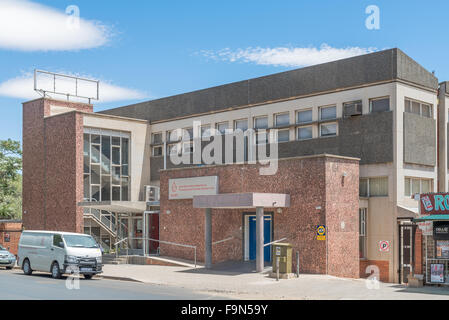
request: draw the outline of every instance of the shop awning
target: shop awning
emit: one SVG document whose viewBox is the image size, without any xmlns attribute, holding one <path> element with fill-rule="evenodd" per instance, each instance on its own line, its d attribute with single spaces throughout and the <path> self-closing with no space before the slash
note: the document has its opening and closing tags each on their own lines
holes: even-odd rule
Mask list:
<svg viewBox="0 0 449 320">
<path fill-rule="evenodd" d="M 146 210 L 146 201 L 103 201 L 97 202 L 93 201 L 91 202 L 78 202 L 78 206 L 95 209 L 102 210 L 119 213 L 135 213 L 142 212 Z"/>
<path fill-rule="evenodd" d="M 427 221 L 449 221 L 449 214 L 441 214 L 439 215 L 420 216 L 420 217 L 414 219 L 414 221 L 418 222 Z"/>
</svg>

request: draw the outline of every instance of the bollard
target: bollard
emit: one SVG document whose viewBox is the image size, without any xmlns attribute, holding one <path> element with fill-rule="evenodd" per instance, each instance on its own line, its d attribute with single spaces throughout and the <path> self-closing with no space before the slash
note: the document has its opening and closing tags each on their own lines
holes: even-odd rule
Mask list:
<svg viewBox="0 0 449 320">
<path fill-rule="evenodd" d="M 299 251 L 297 251 L 296 256 L 297 256 L 296 267 L 296 275 L 299 279 Z"/>
<path fill-rule="evenodd" d="M 276 257 L 276 280 L 279 281 L 279 265 L 280 257 Z"/>
</svg>

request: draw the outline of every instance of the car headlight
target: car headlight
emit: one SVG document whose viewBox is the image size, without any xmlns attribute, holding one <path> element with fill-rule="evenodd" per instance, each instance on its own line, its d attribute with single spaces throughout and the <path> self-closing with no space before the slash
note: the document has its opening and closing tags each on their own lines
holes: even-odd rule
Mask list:
<svg viewBox="0 0 449 320">
<path fill-rule="evenodd" d="M 10 254 L 10 259 L 16 259 L 15 255 L 11 253 Z"/>
<path fill-rule="evenodd" d="M 66 255 L 65 257 L 65 261 L 68 263 L 78 263 L 78 258 L 76 256 Z"/>
<path fill-rule="evenodd" d="M 97 259 L 96 260 L 98 264 L 101 264 L 102 262 L 102 257 L 100 256 L 95 258 Z"/>
</svg>

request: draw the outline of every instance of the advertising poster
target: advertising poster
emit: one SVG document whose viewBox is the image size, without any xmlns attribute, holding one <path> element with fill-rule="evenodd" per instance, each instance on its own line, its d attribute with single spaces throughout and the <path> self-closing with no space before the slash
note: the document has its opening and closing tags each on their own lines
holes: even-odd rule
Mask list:
<svg viewBox="0 0 449 320">
<path fill-rule="evenodd" d="M 436 242 L 437 259 L 438 258 L 442 258 L 446 259 L 449 258 L 449 241 L 445 240 L 444 241 L 440 240 Z"/>
<path fill-rule="evenodd" d="M 430 265 L 431 273 L 431 282 L 434 283 L 444 283 L 444 265 L 442 264 L 432 264 Z"/>
</svg>

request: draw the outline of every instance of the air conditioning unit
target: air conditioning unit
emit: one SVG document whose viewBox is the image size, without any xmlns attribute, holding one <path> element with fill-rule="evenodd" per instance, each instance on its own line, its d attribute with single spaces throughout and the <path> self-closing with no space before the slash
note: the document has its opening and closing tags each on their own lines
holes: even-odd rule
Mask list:
<svg viewBox="0 0 449 320">
<path fill-rule="evenodd" d="M 345 118 L 348 117 L 362 115 L 362 104 L 360 103 L 355 103 L 357 104 L 346 105 L 344 108 L 344 116 Z"/>
<path fill-rule="evenodd" d="M 155 201 L 159 201 L 160 199 L 160 188 L 155 186 L 145 186 L 145 201 L 148 202 Z"/>
</svg>

